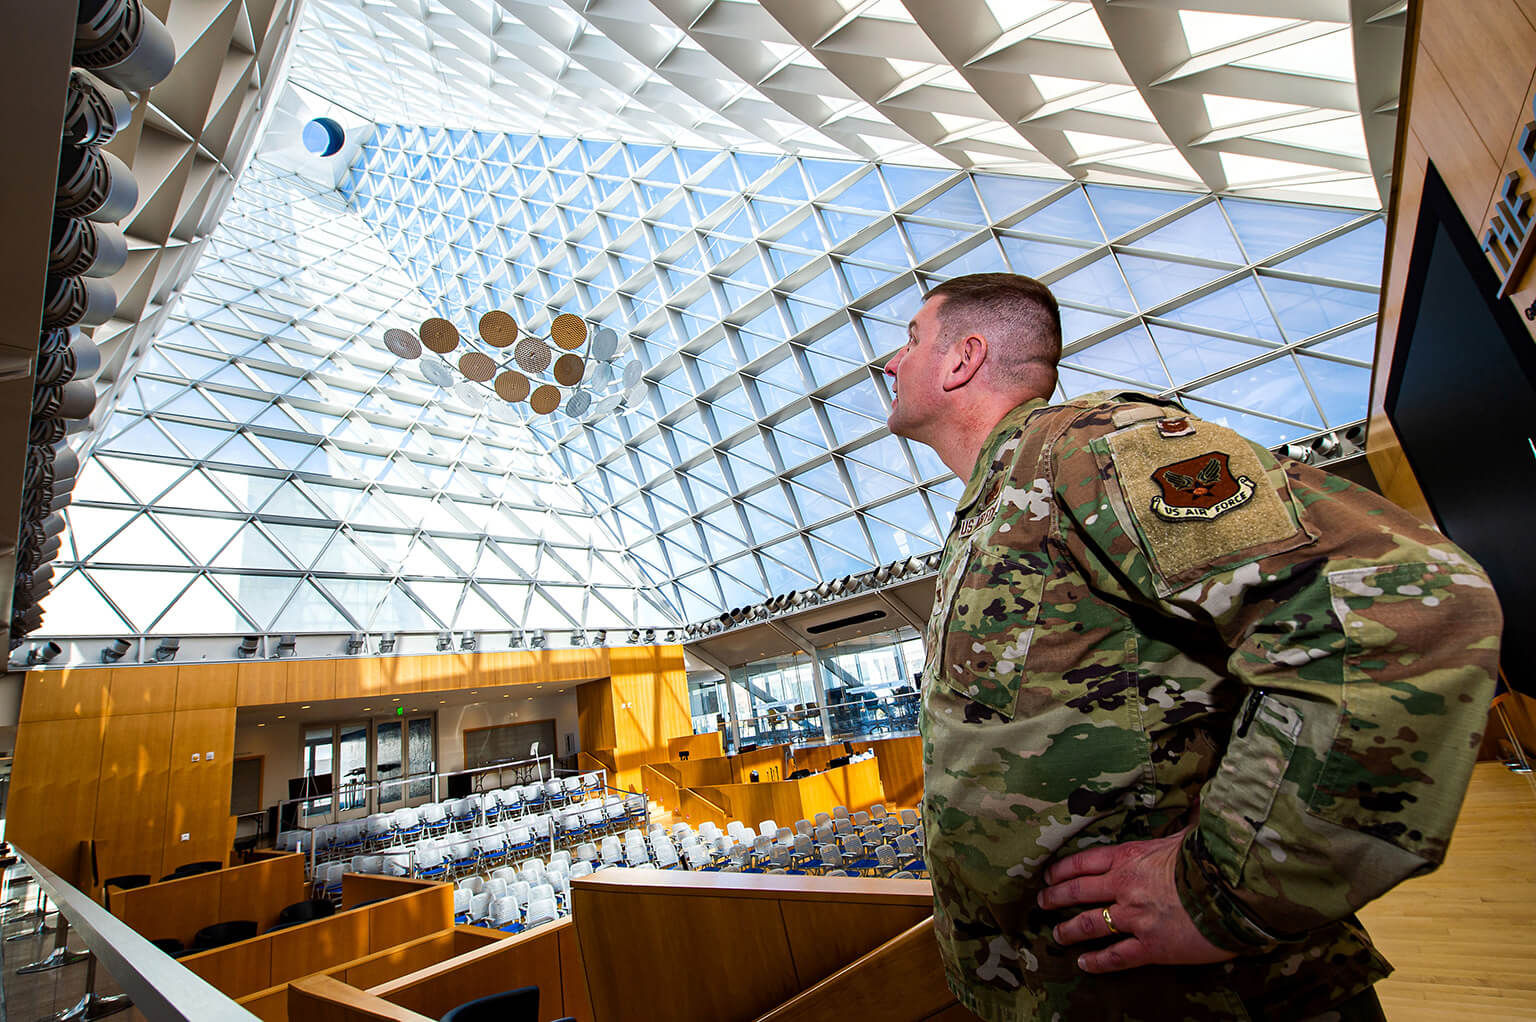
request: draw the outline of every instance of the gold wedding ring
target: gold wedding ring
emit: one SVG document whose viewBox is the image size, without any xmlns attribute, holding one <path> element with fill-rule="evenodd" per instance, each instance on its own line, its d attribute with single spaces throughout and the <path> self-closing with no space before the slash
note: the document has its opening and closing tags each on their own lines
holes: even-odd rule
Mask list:
<svg viewBox="0 0 1536 1022">
<path fill-rule="evenodd" d="M 1111 917 L 1110 908 L 1107 906 L 1102 909 L 1102 914 L 1103 920 L 1110 934 L 1116 934 L 1120 932 L 1113 922 Z"/>
</svg>

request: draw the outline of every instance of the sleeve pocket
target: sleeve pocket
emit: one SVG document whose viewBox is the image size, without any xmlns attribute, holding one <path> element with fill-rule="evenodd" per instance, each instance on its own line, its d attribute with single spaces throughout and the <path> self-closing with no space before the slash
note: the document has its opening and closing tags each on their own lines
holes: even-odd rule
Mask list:
<svg viewBox="0 0 1536 1022">
<path fill-rule="evenodd" d="M 1202 806 L 1202 813 L 1214 826 L 1202 824 L 1202 832 L 1212 859 L 1229 885 L 1238 885 L 1253 845 L 1266 824 L 1296 748 L 1303 721 L 1298 711 L 1271 693 L 1252 690 L 1238 717 L 1251 720 L 1247 734 L 1233 739 L 1221 761 L 1212 790 L 1220 793 Z"/>
<path fill-rule="evenodd" d="M 1045 576 L 1013 552 L 982 549 L 974 551 L 951 597 L 937 681 L 956 693 L 981 704 L 1010 719 L 1014 716 L 1018 693 L 1024 677 L 1024 665 L 1032 640 Z"/>
</svg>

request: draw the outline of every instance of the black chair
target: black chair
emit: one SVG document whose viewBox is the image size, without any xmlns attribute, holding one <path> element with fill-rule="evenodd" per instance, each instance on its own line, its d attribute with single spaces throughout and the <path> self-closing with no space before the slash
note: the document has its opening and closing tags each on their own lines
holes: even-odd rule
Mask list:
<svg viewBox="0 0 1536 1022">
<path fill-rule="evenodd" d="M 441 1018 L 440 1022 L 539 1022 L 539 987 L 528 986 L 495 994 L 464 1003 L 452 1009 Z M 568 1017 L 556 1022 L 574 1022 Z"/>
<path fill-rule="evenodd" d="M 150 874 L 128 874 L 107 878 L 102 884 L 105 907 L 110 911 L 110 896 L 107 890 L 108 886 L 116 886 L 124 890 L 132 889 L 148 885 L 153 880 Z"/>
<path fill-rule="evenodd" d="M 234 920 L 214 924 L 203 928 L 195 934 L 191 947 L 198 951 L 211 949 L 254 937 L 258 931 L 257 922 L 250 920 Z"/>
<path fill-rule="evenodd" d="M 178 877 L 191 876 L 220 870 L 224 868 L 224 864 L 216 860 L 206 860 L 184 864 L 173 871 L 174 876 Z"/>
<path fill-rule="evenodd" d="M 334 915 L 336 909 L 334 903 L 327 899 L 311 899 L 286 906 L 279 914 L 273 929 L 310 921 Z"/>
<path fill-rule="evenodd" d="M 185 950 L 183 942 L 175 938 L 158 938 L 149 941 L 156 947 L 169 955 L 174 955 Z"/>
</svg>

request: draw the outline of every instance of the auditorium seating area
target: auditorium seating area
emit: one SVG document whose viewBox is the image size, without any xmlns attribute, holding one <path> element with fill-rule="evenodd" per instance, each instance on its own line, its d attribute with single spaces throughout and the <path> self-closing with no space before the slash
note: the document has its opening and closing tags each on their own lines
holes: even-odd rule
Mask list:
<svg viewBox="0 0 1536 1022">
<path fill-rule="evenodd" d="M 570 915 L 570 881 L 602 868 L 658 869 L 823 876 L 926 878 L 921 822 L 912 808 L 891 813 L 881 804 L 850 813 L 844 805 L 785 827 L 770 819 L 753 824 L 732 819 L 723 830 L 716 823 L 650 823 L 645 795 L 607 790 L 600 773 L 590 772 L 505 788 L 281 835 L 280 848 L 307 851 L 313 841 L 313 897 L 340 903 L 344 874 L 357 873 L 455 882 L 454 909 L 456 922 L 517 933 Z"/>
</svg>

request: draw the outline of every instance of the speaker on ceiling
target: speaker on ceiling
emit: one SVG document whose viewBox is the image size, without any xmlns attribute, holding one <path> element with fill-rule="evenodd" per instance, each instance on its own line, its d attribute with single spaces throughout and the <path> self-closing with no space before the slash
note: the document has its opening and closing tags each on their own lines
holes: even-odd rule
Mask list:
<svg viewBox="0 0 1536 1022">
<path fill-rule="evenodd" d="M 92 383 L 83 380 L 50 387 L 39 387 L 34 391 L 33 406 L 33 417 L 41 419 L 55 418 L 72 419 L 84 419 L 90 415 L 96 403 L 96 393 Z"/>
<path fill-rule="evenodd" d="M 55 217 L 48 258 L 48 272 L 56 276 L 76 276 L 109 277 L 122 268 L 126 261 L 127 245 L 123 232 L 117 226 L 71 217 Z"/>
<path fill-rule="evenodd" d="M 129 91 L 143 91 L 163 81 L 174 67 L 176 57 L 174 42 L 166 26 L 138 0 L 80 0 L 73 63 L 90 70 L 112 86 Z"/>
<path fill-rule="evenodd" d="M 93 377 L 100 368 L 101 361 L 99 348 L 80 332 L 61 328 L 42 331 L 34 380 L 35 386 L 50 386 Z"/>
<path fill-rule="evenodd" d="M 138 200 L 138 185 L 127 165 L 119 158 L 96 147 L 65 146 L 61 152 L 55 203 L 55 215 L 67 217 L 83 217 L 99 222 L 114 223 L 123 219 L 131 213 Z"/>
<path fill-rule="evenodd" d="M 84 70 L 74 69 L 70 76 L 63 129 L 63 141 L 75 146 L 89 146 L 105 144 L 131 122 L 131 106 L 127 96 Z"/>
<path fill-rule="evenodd" d="M 83 277 L 48 277 L 45 287 L 42 325 L 46 328 L 99 325 L 111 317 L 117 306 L 117 296 L 110 284 L 99 279 Z"/>
</svg>

